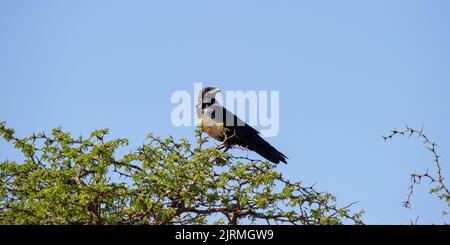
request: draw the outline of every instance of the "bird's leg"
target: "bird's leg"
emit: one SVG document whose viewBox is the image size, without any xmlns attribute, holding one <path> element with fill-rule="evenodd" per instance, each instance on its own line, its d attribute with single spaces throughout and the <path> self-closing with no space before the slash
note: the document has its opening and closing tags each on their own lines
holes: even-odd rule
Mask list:
<svg viewBox="0 0 450 245">
<path fill-rule="evenodd" d="M 228 151 L 231 147 L 231 145 L 227 144 L 227 142 L 228 140 L 234 138 L 232 137 L 237 137 L 235 128 L 234 130 L 234 134 L 229 137 L 225 134 L 224 135 L 224 139 L 221 144 L 220 144 L 215 148 L 219 150 L 220 150 L 224 148 L 225 148 L 224 152 Z"/>
<path fill-rule="evenodd" d="M 221 150 L 225 148 L 224 152 L 226 152 L 230 147 L 230 145 L 226 143 L 227 139 L 226 138 L 223 142 L 222 140 L 222 143 L 216 146 L 217 151 L 218 150 Z"/>
<path fill-rule="evenodd" d="M 215 148 L 219 150 L 220 150 L 224 148 L 228 148 L 227 144 L 226 143 L 228 139 L 228 137 L 226 133 L 223 133 L 224 139 L 221 144 L 220 144 Z"/>
</svg>

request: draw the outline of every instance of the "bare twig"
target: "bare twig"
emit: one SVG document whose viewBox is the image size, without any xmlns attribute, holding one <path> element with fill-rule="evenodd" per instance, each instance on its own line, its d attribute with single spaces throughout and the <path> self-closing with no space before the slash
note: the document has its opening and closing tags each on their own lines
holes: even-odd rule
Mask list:
<svg viewBox="0 0 450 245">
<path fill-rule="evenodd" d="M 390 131 L 392 132 L 388 135 L 383 137 L 385 141 L 391 140 L 394 137 L 399 135 L 402 136 L 408 135 L 410 137 L 416 135 L 423 140 L 424 147 L 428 150 L 433 154 L 435 170 L 435 174 L 430 174 L 428 170 L 419 173 L 415 172 L 410 174 L 410 179 L 411 183 L 408 189 L 409 191 L 406 199 L 403 203 L 404 208 L 411 208 L 411 202 L 415 186 L 418 184 L 420 184 L 422 179 L 426 179 L 437 186 L 429 191 L 432 193 L 437 193 L 439 198 L 446 200 L 450 207 L 450 196 L 448 188 L 444 182 L 444 178 L 442 174 L 442 170 L 440 160 L 440 156 L 437 151 L 437 144 L 433 141 L 430 140 L 428 136 L 424 132 L 423 126 L 420 130 L 416 130 L 406 125 L 405 128 L 399 130 L 395 129 Z"/>
</svg>

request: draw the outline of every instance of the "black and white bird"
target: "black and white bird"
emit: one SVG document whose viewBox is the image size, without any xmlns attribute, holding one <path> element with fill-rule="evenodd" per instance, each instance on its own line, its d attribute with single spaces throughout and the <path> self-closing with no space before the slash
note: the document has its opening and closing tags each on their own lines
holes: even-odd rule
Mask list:
<svg viewBox="0 0 450 245">
<path fill-rule="evenodd" d="M 258 131 L 247 124 L 235 115 L 226 109 L 216 101 L 215 96 L 221 90 L 214 87 L 206 87 L 201 90 L 198 98 L 197 111 L 199 125 L 205 130 L 208 135 L 217 140 L 222 142 L 226 147 L 230 147 L 234 145 L 238 145 L 248 149 L 254 151 L 266 159 L 274 163 L 286 162 L 287 157 L 276 149 L 261 137 Z"/>
</svg>

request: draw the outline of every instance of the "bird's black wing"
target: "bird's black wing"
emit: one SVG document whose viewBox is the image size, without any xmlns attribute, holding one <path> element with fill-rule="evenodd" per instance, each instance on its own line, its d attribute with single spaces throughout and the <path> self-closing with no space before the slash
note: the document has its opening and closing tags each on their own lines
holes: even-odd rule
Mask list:
<svg viewBox="0 0 450 245">
<path fill-rule="evenodd" d="M 286 163 L 287 157 L 276 149 L 261 137 L 259 132 L 255 129 L 247 124 L 238 117 L 224 108 L 222 107 L 222 112 L 223 117 L 216 117 L 216 121 L 221 121 L 227 129 L 226 133 L 228 138 L 227 143 L 231 145 L 237 144 L 237 145 L 248 148 L 250 150 L 254 151 L 268 160 L 274 163 L 278 163 L 281 162 Z"/>
</svg>

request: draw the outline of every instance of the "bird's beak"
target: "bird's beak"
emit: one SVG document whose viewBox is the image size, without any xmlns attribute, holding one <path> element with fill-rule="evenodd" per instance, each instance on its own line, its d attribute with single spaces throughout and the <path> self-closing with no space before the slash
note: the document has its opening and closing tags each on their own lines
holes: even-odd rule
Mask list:
<svg viewBox="0 0 450 245">
<path fill-rule="evenodd" d="M 219 88 L 215 88 L 214 90 L 213 88 L 214 93 L 217 93 L 221 91 Z"/>
</svg>

